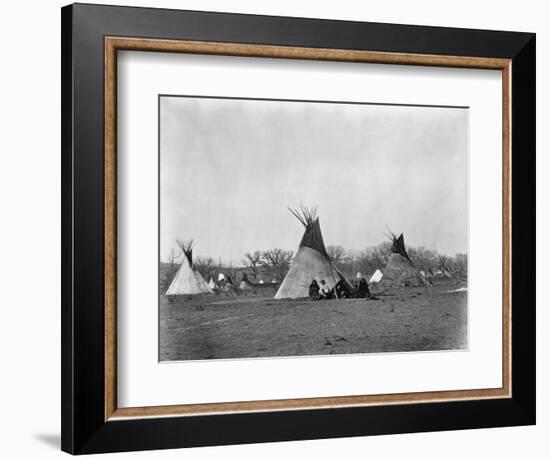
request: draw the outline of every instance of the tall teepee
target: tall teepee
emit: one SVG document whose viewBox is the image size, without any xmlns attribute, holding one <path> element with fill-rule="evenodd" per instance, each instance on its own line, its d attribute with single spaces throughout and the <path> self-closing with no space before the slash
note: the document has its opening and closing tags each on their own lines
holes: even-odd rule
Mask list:
<svg viewBox="0 0 550 458">
<path fill-rule="evenodd" d="M 301 205 L 300 211 L 289 209 L 294 216 L 301 222 L 305 229 L 298 251 L 293 260 L 290 268 L 279 288 L 274 299 L 294 298 L 307 297 L 309 293 L 309 287 L 314 278 L 318 284 L 324 279 L 329 288 L 333 288 L 340 278 L 344 278 L 332 264 L 325 247 L 316 210 L 316 208 L 309 209 Z"/>
<path fill-rule="evenodd" d="M 199 272 L 194 272 L 192 268 L 193 264 L 192 253 L 193 241 L 183 241 L 178 239 L 176 241 L 184 255 L 181 265 L 165 295 L 190 295 L 206 293 L 213 293 L 212 289 L 208 286 Z"/>
<path fill-rule="evenodd" d="M 423 285 L 423 280 L 407 254 L 405 247 L 403 233 L 398 236 L 390 232 L 392 243 L 391 254 L 384 270 L 381 282 L 382 285 L 391 287 L 396 286 L 418 286 Z"/>
</svg>

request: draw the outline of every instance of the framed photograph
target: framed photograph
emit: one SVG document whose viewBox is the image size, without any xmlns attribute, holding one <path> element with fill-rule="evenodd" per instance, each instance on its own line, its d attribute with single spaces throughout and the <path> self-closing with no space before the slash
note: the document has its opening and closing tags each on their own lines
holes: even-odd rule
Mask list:
<svg viewBox="0 0 550 458">
<path fill-rule="evenodd" d="M 535 34 L 77 4 L 62 8 L 62 449 L 77 454 L 535 424 Z"/>
</svg>

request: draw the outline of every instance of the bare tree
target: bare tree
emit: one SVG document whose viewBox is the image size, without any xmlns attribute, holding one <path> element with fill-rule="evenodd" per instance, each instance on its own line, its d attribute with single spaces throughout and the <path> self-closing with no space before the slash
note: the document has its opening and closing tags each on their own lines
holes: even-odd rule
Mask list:
<svg viewBox="0 0 550 458">
<path fill-rule="evenodd" d="M 200 273 L 208 282 L 208 277 L 213 276 L 214 272 L 216 268 L 216 261 L 211 257 L 203 257 L 197 256 L 193 261 L 193 267 L 200 272 Z"/>
<path fill-rule="evenodd" d="M 173 247 L 172 247 L 167 257 L 167 263 L 171 265 L 175 265 L 178 264 L 179 258 L 179 256 L 176 249 Z"/>
<path fill-rule="evenodd" d="M 254 278 L 256 278 L 260 267 L 262 266 L 262 254 L 258 249 L 252 253 L 249 252 L 244 255 L 243 263 L 252 271 Z"/>
<path fill-rule="evenodd" d="M 466 280 L 468 273 L 468 255 L 464 254 L 458 253 L 453 258 L 448 261 L 448 265 L 452 273 L 460 278 Z"/>
<path fill-rule="evenodd" d="M 279 281 L 282 281 L 288 271 L 293 256 L 293 252 L 277 248 L 263 251 L 261 261 L 262 265 L 266 267 L 274 278 Z"/>
<path fill-rule="evenodd" d="M 235 287 L 237 287 L 237 277 L 239 272 L 239 268 L 233 266 L 232 262 L 226 269 L 227 274 L 229 278 Z"/>
<path fill-rule="evenodd" d="M 373 273 L 378 269 L 383 270 L 389 258 L 391 251 L 391 243 L 385 242 L 374 247 L 368 247 L 360 251 L 351 251 L 348 255 L 342 262 L 345 263 L 341 268 L 348 270 L 347 264 L 351 264 L 353 268 L 351 272 L 353 275 L 355 270 L 362 272 L 365 276 Z"/>
<path fill-rule="evenodd" d="M 425 271 L 429 271 L 435 269 L 438 265 L 438 259 L 437 254 L 434 250 L 429 250 L 422 246 L 418 247 L 410 247 L 410 245 L 407 249 L 410 257 L 416 267 L 420 269 Z"/>
<path fill-rule="evenodd" d="M 346 251 L 344 247 L 340 246 L 328 246 L 327 248 L 327 252 L 331 260 L 335 265 L 340 266 L 344 260 L 346 256 Z"/>
<path fill-rule="evenodd" d="M 164 292 L 168 289 L 180 266 L 179 257 L 175 248 L 172 248 L 169 253 L 167 257 L 167 262 L 161 267 L 160 284 L 161 291 Z"/>
</svg>

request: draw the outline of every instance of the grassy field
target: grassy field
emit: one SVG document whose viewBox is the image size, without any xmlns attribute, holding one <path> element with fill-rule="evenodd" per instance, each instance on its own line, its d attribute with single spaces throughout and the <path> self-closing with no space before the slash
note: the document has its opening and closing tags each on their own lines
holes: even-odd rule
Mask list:
<svg viewBox="0 0 550 458">
<path fill-rule="evenodd" d="M 295 300 L 274 300 L 270 288 L 246 296 L 212 295 L 179 298 L 171 303 L 162 295 L 160 306 L 160 357 L 163 361 L 312 355 L 463 349 L 467 347 L 467 295 L 466 291 L 450 292 L 464 285 L 449 284 L 425 288 L 405 288 L 389 290 L 379 296 L 379 300 L 356 299 L 323 301 Z"/>
</svg>

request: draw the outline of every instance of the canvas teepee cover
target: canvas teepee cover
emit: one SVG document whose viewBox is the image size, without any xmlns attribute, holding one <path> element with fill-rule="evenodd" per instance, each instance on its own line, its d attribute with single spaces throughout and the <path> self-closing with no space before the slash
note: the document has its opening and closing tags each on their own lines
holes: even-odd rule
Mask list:
<svg viewBox="0 0 550 458">
<path fill-rule="evenodd" d="M 192 249 L 193 243 L 192 241 L 186 242 L 179 240 L 177 242 L 184 255 L 183 258 L 182 263 L 175 276 L 170 286 L 166 292 L 166 295 L 190 295 L 206 293 L 211 293 L 212 291 L 198 272 L 194 272 L 192 268 Z"/>
<path fill-rule="evenodd" d="M 392 252 L 385 268 L 381 282 L 383 286 L 421 286 L 423 282 L 421 277 L 414 266 L 407 253 L 405 247 L 403 233 L 398 237 L 391 233 L 392 239 Z"/>
<path fill-rule="evenodd" d="M 218 288 L 217 284 L 216 283 L 213 278 L 214 277 L 210 277 L 210 279 L 208 283 L 208 286 L 213 290 Z"/>
<path fill-rule="evenodd" d="M 376 283 L 380 282 L 383 277 L 383 273 L 378 269 L 377 269 L 370 278 L 369 281 L 369 283 Z"/>
<path fill-rule="evenodd" d="M 302 206 L 300 212 L 289 209 L 294 216 L 302 223 L 305 229 L 298 251 L 293 260 L 291 266 L 279 288 L 274 299 L 295 298 L 307 297 L 309 294 L 309 286 L 314 278 L 319 285 L 321 280 L 325 280 L 329 288 L 333 288 L 338 280 L 343 277 L 332 264 L 325 247 L 319 223 L 319 219 L 316 214 L 316 209 L 308 209 Z"/>
<path fill-rule="evenodd" d="M 250 282 L 246 273 L 243 273 L 243 276 L 241 281 L 239 285 L 239 289 L 244 291 L 247 290 L 251 290 L 252 288 L 252 283 Z"/>
<path fill-rule="evenodd" d="M 212 293 L 213 291 L 212 289 L 202 276 L 199 271 L 194 271 L 194 274 L 200 287 L 203 291 L 205 293 Z"/>
</svg>

